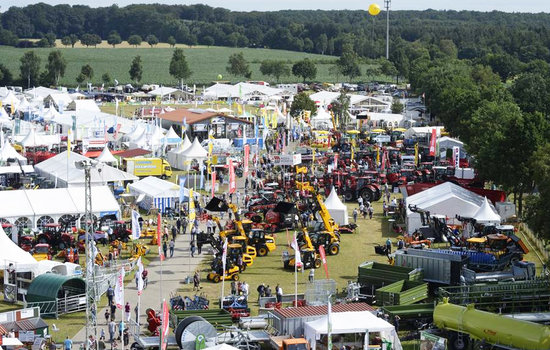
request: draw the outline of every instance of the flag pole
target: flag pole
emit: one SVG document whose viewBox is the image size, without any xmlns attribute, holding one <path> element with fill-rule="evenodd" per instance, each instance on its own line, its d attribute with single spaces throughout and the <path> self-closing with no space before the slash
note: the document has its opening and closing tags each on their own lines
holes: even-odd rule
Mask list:
<svg viewBox="0 0 550 350">
<path fill-rule="evenodd" d="M 294 273 L 295 277 L 295 297 L 294 299 L 295 303 L 295 307 L 298 307 L 297 301 L 298 299 L 297 294 L 298 296 L 298 289 L 297 266 L 297 262 L 295 259 L 295 263 L 294 265 L 295 269 Z"/>
</svg>

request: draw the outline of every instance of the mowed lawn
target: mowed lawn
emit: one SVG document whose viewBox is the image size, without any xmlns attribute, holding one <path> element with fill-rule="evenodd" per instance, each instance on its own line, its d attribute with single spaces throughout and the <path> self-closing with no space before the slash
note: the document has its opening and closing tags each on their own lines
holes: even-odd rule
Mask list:
<svg viewBox="0 0 550 350">
<path fill-rule="evenodd" d="M 346 288 L 348 281 L 357 281 L 357 266 L 365 261 L 375 261 L 387 263 L 386 257 L 374 254 L 374 246 L 385 242 L 388 229 L 387 219 L 383 218 L 381 214 L 382 201 L 374 203 L 375 215 L 372 220 L 359 218 L 357 222 L 359 226 L 355 234 L 346 234 L 341 237 L 341 252 L 335 256 L 327 256 L 329 278 L 335 279 L 339 294 Z M 249 302 L 254 314 L 258 312 L 258 294 L 256 289 L 261 282 L 270 286 L 274 295 L 276 283 L 279 283 L 283 289 L 284 294 L 293 294 L 295 289 L 294 284 L 294 272 L 283 269 L 282 252 L 288 249 L 292 254 L 293 250 L 288 248 L 288 242 L 292 240 L 293 230 L 287 235 L 284 231 L 278 233 L 276 238 L 277 244 L 277 249 L 266 257 L 257 257 L 252 265 L 245 272 L 240 275 L 240 281 L 246 281 L 250 286 L 250 295 Z M 209 265 L 211 258 L 207 257 L 202 264 L 201 279 L 202 293 L 210 299 L 211 307 L 217 307 L 217 301 L 221 292 L 221 283 L 217 284 L 206 280 L 206 275 L 210 270 Z M 304 293 L 308 283 L 309 269 L 298 275 L 298 293 Z M 192 290 L 192 285 L 182 284 L 178 294 L 190 296 L 196 294 Z M 326 275 L 322 267 L 315 272 L 315 279 L 324 279 Z M 225 296 L 230 293 L 230 281 L 225 282 Z M 348 210 L 351 215 L 353 209 L 358 203 L 348 203 Z M 392 232 L 391 237 L 395 237 Z"/>
<path fill-rule="evenodd" d="M 101 85 L 101 78 L 104 73 L 109 73 L 112 79 L 116 79 L 122 84 L 131 83 L 129 71 L 132 60 L 137 55 L 141 56 L 143 67 L 142 84 L 155 84 L 172 85 L 177 84 L 177 80 L 169 75 L 169 65 L 173 50 L 166 44 L 160 44 L 152 48 L 146 44 L 136 48 L 126 45 L 120 45 L 115 48 L 110 47 L 105 43 L 95 47 L 66 47 L 59 44 L 54 48 L 21 49 L 4 46 L 0 46 L 0 63 L 5 64 L 16 78 L 20 73 L 20 59 L 26 51 L 34 50 L 41 59 L 41 70 L 45 69 L 48 54 L 53 50 L 60 50 L 67 61 L 66 73 L 59 83 L 66 86 L 77 86 L 76 79 L 83 65 L 90 64 L 94 70 L 93 85 Z M 273 81 L 275 79 L 262 75 L 259 70 L 261 61 L 269 59 L 276 60 L 283 60 L 289 63 L 289 68 L 294 63 L 306 57 L 323 63 L 317 64 L 318 74 L 314 80 L 322 82 L 344 81 L 343 77 L 338 77 L 329 73 L 329 69 L 337 57 L 278 50 L 264 49 L 217 47 L 190 47 L 183 46 L 191 71 L 194 73 L 186 83 L 190 84 L 207 85 L 217 80 L 219 73 L 223 76 L 222 80 L 235 82 L 242 81 L 243 77 L 229 76 L 226 71 L 229 55 L 243 51 L 246 60 L 250 63 L 252 74 L 251 80 Z M 296 82 L 302 79 L 292 76 L 281 78 L 281 82 Z M 364 75 L 368 65 L 362 64 L 361 71 Z M 356 78 L 356 81 L 367 81 L 367 76 Z"/>
</svg>

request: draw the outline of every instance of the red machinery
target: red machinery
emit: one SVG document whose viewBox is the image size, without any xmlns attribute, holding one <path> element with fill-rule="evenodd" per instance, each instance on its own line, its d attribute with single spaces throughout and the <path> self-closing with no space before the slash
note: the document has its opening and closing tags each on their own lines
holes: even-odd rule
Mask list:
<svg viewBox="0 0 550 350">
<path fill-rule="evenodd" d="M 147 327 L 149 331 L 150 331 L 152 336 L 158 336 L 159 334 L 159 328 L 161 324 L 161 319 L 156 313 L 154 309 L 148 308 L 146 311 L 148 325 Z"/>
</svg>

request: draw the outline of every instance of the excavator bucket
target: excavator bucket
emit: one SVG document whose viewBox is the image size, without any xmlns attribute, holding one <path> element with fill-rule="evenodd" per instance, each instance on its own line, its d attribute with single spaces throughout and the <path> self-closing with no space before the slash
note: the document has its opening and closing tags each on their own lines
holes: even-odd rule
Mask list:
<svg viewBox="0 0 550 350">
<path fill-rule="evenodd" d="M 287 214 L 291 212 L 295 207 L 295 204 L 293 203 L 280 201 L 277 205 L 273 210 L 275 212 L 277 212 Z"/>
<path fill-rule="evenodd" d="M 214 212 L 226 212 L 229 208 L 229 207 L 225 202 L 220 199 L 216 197 L 213 197 L 206 206 L 206 210 Z"/>
</svg>

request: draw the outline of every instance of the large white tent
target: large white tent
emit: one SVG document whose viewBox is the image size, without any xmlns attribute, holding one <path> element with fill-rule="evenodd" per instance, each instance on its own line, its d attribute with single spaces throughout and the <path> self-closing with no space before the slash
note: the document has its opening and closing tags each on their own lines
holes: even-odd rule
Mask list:
<svg viewBox="0 0 550 350">
<path fill-rule="evenodd" d="M 37 227 L 46 223 L 57 223 L 62 216 L 67 215 L 73 215 L 77 217 L 84 215 L 85 211 L 85 199 L 84 188 L 80 187 L 72 188 L 0 191 L 0 208 L 1 218 L 15 225 L 24 225 L 25 222 L 29 227 Z M 93 186 L 91 192 L 93 213 L 96 217 L 100 217 L 112 214 L 120 216 L 120 207 L 110 189 L 106 186 Z M 54 198 L 56 205 L 51 205 Z"/>
<path fill-rule="evenodd" d="M 32 271 L 36 267 L 37 263 L 36 259 L 29 253 L 20 248 L 16 243 L 11 240 L 0 225 L 0 270 L 13 269 L 20 272 Z M 9 264 L 13 264 L 11 268 Z"/>
<path fill-rule="evenodd" d="M 75 162 L 90 159 L 74 152 L 70 152 L 70 158 L 67 154 L 67 150 L 36 165 L 35 169 L 37 173 L 48 178 L 57 183 L 57 187 L 79 187 L 84 186 L 85 178 L 84 170 L 75 168 Z M 100 163 L 91 169 L 91 182 L 92 186 L 97 185 L 103 185 L 112 182 L 136 181 L 138 178 L 131 174 L 102 163 Z"/>
<path fill-rule="evenodd" d="M 313 128 L 318 129 L 328 130 L 333 128 L 332 117 L 328 112 L 321 107 L 317 109 L 317 113 L 311 118 L 311 124 Z"/>
<path fill-rule="evenodd" d="M 334 187 L 334 185 L 329 195 L 326 199 L 324 203 L 327 209 L 332 217 L 338 225 L 345 225 L 349 224 L 349 221 L 347 207 L 345 204 L 344 205 L 338 196 Z"/>
<path fill-rule="evenodd" d="M 27 159 L 15 150 L 11 144 L 6 140 L 2 146 L 1 150 L 0 151 L 0 163 L 4 163 L 8 161 L 8 159 L 14 159 L 19 160 L 22 164 L 26 164 L 27 163 Z"/>
<path fill-rule="evenodd" d="M 501 217 L 490 204 L 486 197 L 484 197 L 483 202 L 481 206 L 478 211 L 474 214 L 473 219 L 475 219 L 477 223 L 484 224 L 493 224 L 498 225 L 501 221 Z"/>
<path fill-rule="evenodd" d="M 208 155 L 208 151 L 202 147 L 200 143 L 196 137 L 192 144 L 186 149 L 182 152 L 177 154 L 177 164 L 176 168 L 181 169 L 185 169 L 185 170 L 189 169 L 192 161 L 195 160 L 200 163 L 202 161 L 207 159 Z"/>
<path fill-rule="evenodd" d="M 161 212 L 165 212 L 167 208 L 175 208 L 175 204 L 179 202 L 180 191 L 180 187 L 173 183 L 153 176 L 149 176 L 128 186 L 130 193 L 137 195 L 144 194 L 144 199 L 139 202 L 139 206 L 147 211 L 153 207 L 161 210 Z"/>
<path fill-rule="evenodd" d="M 423 191 L 415 194 L 406 198 L 407 216 L 407 231 L 410 235 L 417 229 L 422 226 L 420 214 L 413 212 L 409 209 L 409 205 L 417 206 L 419 208 L 430 212 L 431 215 L 443 215 L 450 219 L 447 223 L 455 223 L 455 216 L 458 215 L 466 217 L 473 217 L 483 204 L 484 198 L 470 191 L 451 182 L 446 182 Z"/>
<path fill-rule="evenodd" d="M 403 350 L 394 326 L 382 319 L 377 317 L 367 310 L 363 312 L 353 312 L 331 313 L 331 323 L 332 329 L 331 334 L 365 334 L 365 343 L 368 342 L 368 333 L 380 333 L 380 337 L 384 340 L 391 343 L 391 350 Z M 304 323 L 304 335 L 311 347 L 311 350 L 315 350 L 317 342 L 322 338 L 320 336 L 328 334 L 328 316 Z M 364 344 L 364 349 L 366 349 L 368 344 Z"/>
<path fill-rule="evenodd" d="M 100 155 L 95 159 L 98 161 L 104 163 L 113 163 L 118 164 L 118 160 L 115 158 L 109 150 L 107 146 L 106 145 Z"/>
<path fill-rule="evenodd" d="M 167 153 L 167 159 L 170 164 L 173 168 L 179 169 L 183 169 L 184 164 L 183 163 L 183 159 L 180 155 L 184 152 L 191 146 L 191 143 L 186 133 L 183 141 L 179 146 L 172 150 L 168 152 Z M 181 163 L 179 163 L 179 162 L 181 158 Z"/>
<path fill-rule="evenodd" d="M 177 145 L 181 143 L 182 141 L 182 139 L 177 135 L 172 126 L 171 126 L 165 136 L 164 139 L 163 143 L 167 144 L 168 145 Z"/>
</svg>

